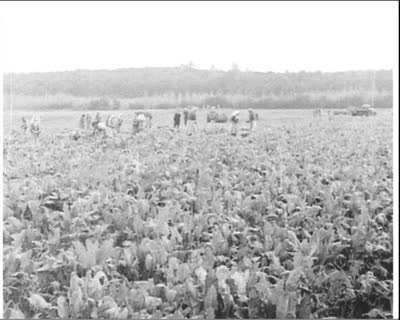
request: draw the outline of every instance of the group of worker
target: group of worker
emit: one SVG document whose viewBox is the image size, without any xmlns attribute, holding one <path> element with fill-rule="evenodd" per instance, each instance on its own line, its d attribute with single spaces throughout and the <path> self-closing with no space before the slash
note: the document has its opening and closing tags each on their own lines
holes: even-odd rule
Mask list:
<svg viewBox="0 0 400 320">
<path fill-rule="evenodd" d="M 184 125 L 187 129 L 187 132 L 190 136 L 196 130 L 197 124 L 197 108 L 195 107 L 185 107 L 182 112 L 177 109 L 175 112 L 173 116 L 173 125 L 174 129 L 179 130 L 182 116 L 183 114 L 183 121 Z"/>
<path fill-rule="evenodd" d="M 197 116 L 196 114 L 197 108 L 193 107 L 189 109 L 189 108 L 185 107 L 182 111 L 176 108 L 173 118 L 173 125 L 174 129 L 179 130 L 181 122 L 182 114 L 183 116 L 183 122 L 185 127 L 188 127 L 188 133 L 190 134 L 196 128 L 197 124 Z M 240 111 L 236 109 L 231 115 L 229 119 L 230 125 L 230 134 L 233 136 L 237 136 L 239 129 Z M 256 122 L 258 119 L 258 115 L 251 109 L 248 110 L 249 116 L 248 120 L 249 126 L 249 131 L 253 131 L 256 126 Z"/>
<path fill-rule="evenodd" d="M 229 119 L 231 124 L 230 130 L 230 134 L 234 136 L 238 135 L 239 127 L 239 119 L 240 111 L 234 111 Z M 248 109 L 248 120 L 249 126 L 248 131 L 250 132 L 256 129 L 256 125 L 258 118 L 258 114 L 251 109 Z"/>
<path fill-rule="evenodd" d="M 26 134 L 29 128 L 29 131 L 32 135 L 34 139 L 35 143 L 36 142 L 40 134 L 40 117 L 38 116 L 34 116 L 29 120 L 28 120 L 24 117 L 22 117 L 22 123 L 21 127 L 24 134 Z"/>
<path fill-rule="evenodd" d="M 118 116 L 110 114 L 107 117 L 105 122 L 103 122 L 101 116 L 98 111 L 93 121 L 92 122 L 90 114 L 82 114 L 80 119 L 79 126 L 81 130 L 93 130 L 93 134 L 99 133 L 103 133 L 106 135 L 115 135 L 120 133 L 123 122 L 123 115 L 119 114 Z M 152 116 L 150 112 L 141 111 L 133 113 L 132 133 L 135 134 L 141 131 L 147 127 L 151 127 Z"/>
<path fill-rule="evenodd" d="M 152 122 L 152 114 L 149 112 L 135 112 L 133 116 L 132 129 L 132 133 L 134 134 L 138 133 L 146 128 L 151 128 Z"/>
<path fill-rule="evenodd" d="M 122 115 L 117 116 L 109 115 L 106 121 L 102 122 L 100 113 L 97 113 L 93 119 L 90 114 L 82 114 L 79 121 L 79 126 L 81 130 L 93 130 L 93 134 L 102 133 L 105 135 L 112 135 L 114 136 L 119 133 L 123 122 Z M 183 118 L 183 123 L 186 128 L 187 135 L 192 135 L 197 129 L 197 108 L 191 105 L 180 110 L 176 110 L 173 116 L 173 125 L 174 129 L 179 130 L 181 125 L 181 118 Z M 135 134 L 142 131 L 147 127 L 151 128 L 152 115 L 150 112 L 140 111 L 134 113 L 132 125 L 132 133 Z M 35 141 L 38 139 L 40 132 L 40 117 L 35 116 L 28 120 L 24 117 L 22 119 L 22 129 L 25 134 L 29 130 Z M 229 118 L 230 126 L 230 130 L 229 131 L 232 136 L 238 135 L 239 129 L 240 111 L 237 110 L 233 112 Z M 248 109 L 249 117 L 247 122 L 249 123 L 249 131 L 254 130 L 258 119 L 258 115 L 252 109 Z"/>
</svg>

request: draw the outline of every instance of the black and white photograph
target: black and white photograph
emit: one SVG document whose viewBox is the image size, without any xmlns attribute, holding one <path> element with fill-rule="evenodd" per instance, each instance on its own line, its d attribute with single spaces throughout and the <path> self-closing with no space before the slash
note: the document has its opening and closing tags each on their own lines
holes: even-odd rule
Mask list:
<svg viewBox="0 0 400 320">
<path fill-rule="evenodd" d="M 399 2 L 393 1 L 1 1 L 0 6 L 0 39 L 1 169 L 1 227 L 0 318 L 9 319 L 398 319 L 399 179 L 398 155 L 399 113 L 398 87 L 399 33 Z"/>
</svg>

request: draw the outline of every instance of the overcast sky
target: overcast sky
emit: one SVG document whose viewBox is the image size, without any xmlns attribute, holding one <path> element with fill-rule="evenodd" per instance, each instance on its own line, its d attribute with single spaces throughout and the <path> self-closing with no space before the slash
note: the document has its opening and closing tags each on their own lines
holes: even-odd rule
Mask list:
<svg viewBox="0 0 400 320">
<path fill-rule="evenodd" d="M 397 56 L 398 20 L 398 2 L 392 2 L 222 2 L 211 2 L 204 2 L 4 2 L 0 2 L 0 34 L 1 38 L 0 67 L 6 72 L 23 72 L 83 69 L 108 69 L 153 66 L 171 67 L 192 62 L 196 68 L 208 69 L 212 64 L 218 69 L 228 70 L 235 61 L 241 70 L 268 71 L 293 71 L 306 70 L 339 71 L 353 69 L 391 69 Z"/>
</svg>

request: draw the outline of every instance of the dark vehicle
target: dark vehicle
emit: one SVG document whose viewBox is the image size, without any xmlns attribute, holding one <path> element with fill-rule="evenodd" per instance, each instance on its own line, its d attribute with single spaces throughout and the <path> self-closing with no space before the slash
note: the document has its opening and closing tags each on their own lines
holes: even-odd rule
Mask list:
<svg viewBox="0 0 400 320">
<path fill-rule="evenodd" d="M 369 104 L 365 104 L 360 107 L 349 107 L 348 109 L 350 112 L 352 116 L 374 116 L 377 114 L 374 108 L 371 108 Z"/>
</svg>

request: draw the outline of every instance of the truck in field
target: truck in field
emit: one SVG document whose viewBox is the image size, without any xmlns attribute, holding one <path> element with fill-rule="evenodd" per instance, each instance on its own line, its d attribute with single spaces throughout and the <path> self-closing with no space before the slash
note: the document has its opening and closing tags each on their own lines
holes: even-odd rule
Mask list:
<svg viewBox="0 0 400 320">
<path fill-rule="evenodd" d="M 364 104 L 364 105 L 358 107 L 354 107 L 354 106 L 348 108 L 348 110 L 352 116 L 373 116 L 377 114 L 375 109 L 373 108 L 368 104 Z"/>
</svg>

